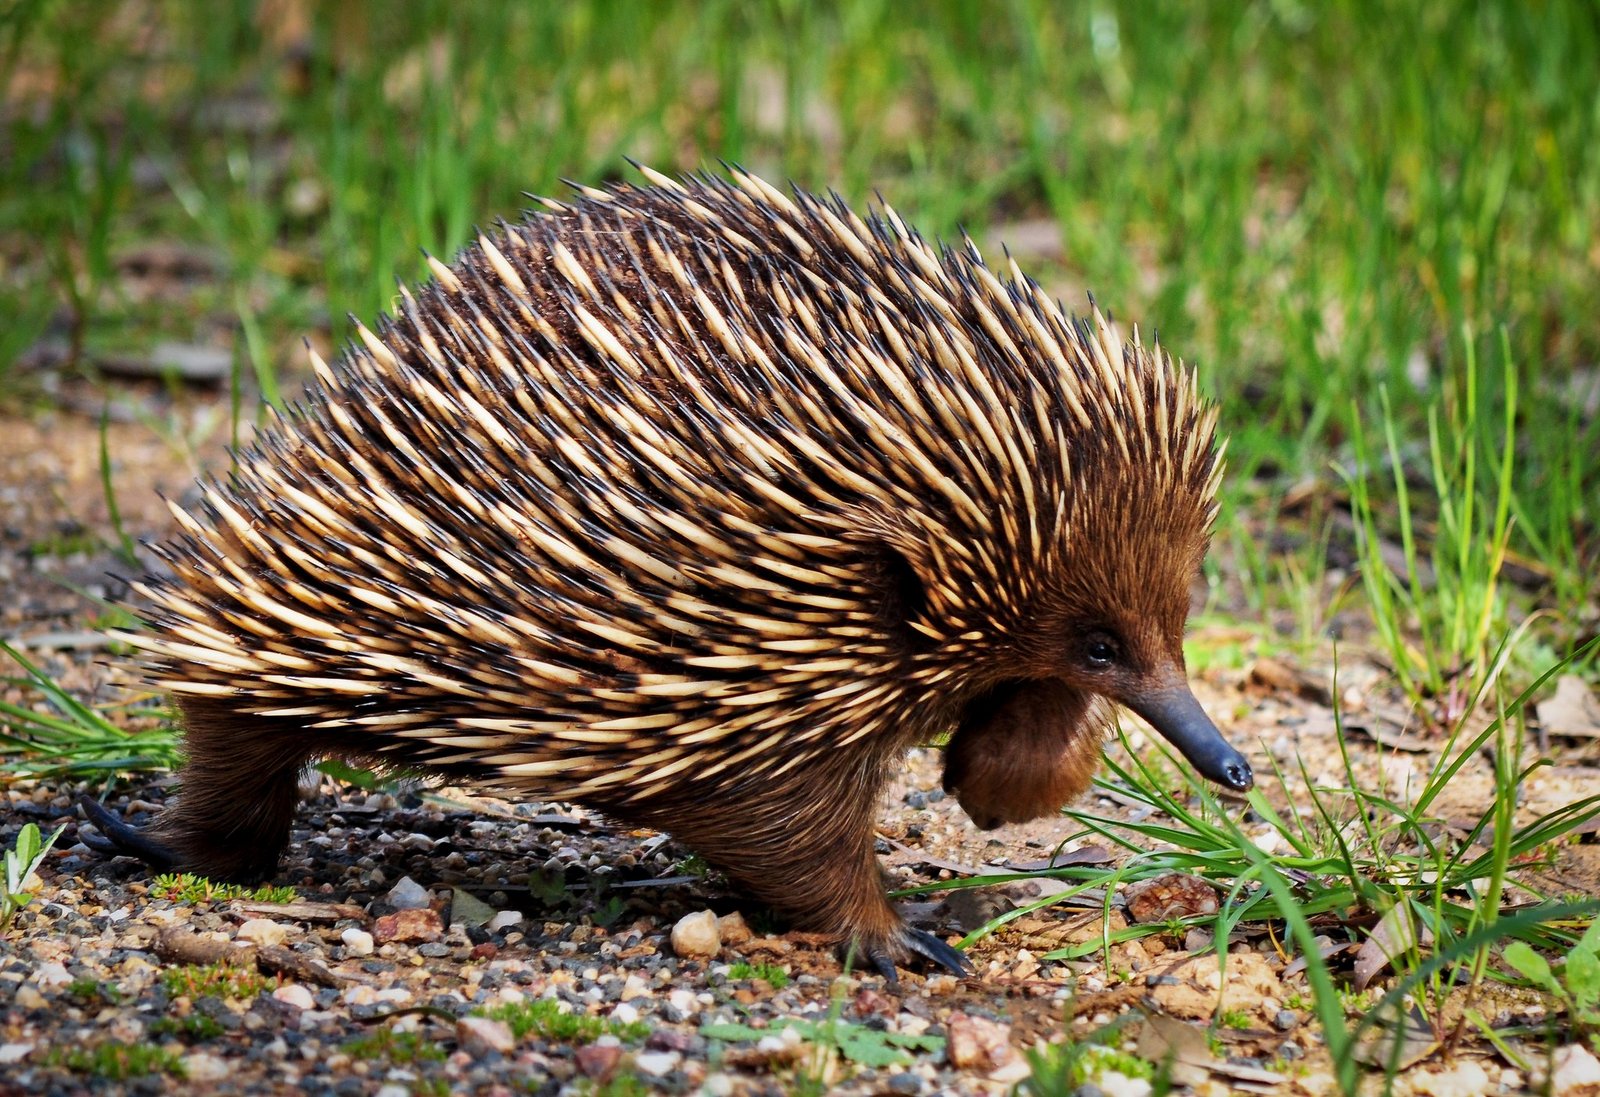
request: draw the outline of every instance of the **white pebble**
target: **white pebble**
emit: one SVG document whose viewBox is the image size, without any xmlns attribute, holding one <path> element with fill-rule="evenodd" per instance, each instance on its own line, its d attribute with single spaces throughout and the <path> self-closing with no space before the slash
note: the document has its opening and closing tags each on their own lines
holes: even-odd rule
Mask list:
<svg viewBox="0 0 1600 1097">
<path fill-rule="evenodd" d="M 229 1063 L 221 1057 L 203 1052 L 195 1052 L 182 1057 L 186 1079 L 191 1082 L 217 1083 L 233 1074 Z"/>
<path fill-rule="evenodd" d="M 51 961 L 39 964 L 34 970 L 33 981 L 40 989 L 49 989 L 68 985 L 74 980 L 65 967 L 58 962 Z"/>
<path fill-rule="evenodd" d="M 503 1022 L 484 1017 L 468 1015 L 456 1020 L 456 1034 L 461 1044 L 469 1049 L 493 1050 L 502 1054 L 510 1052 L 515 1045 L 515 1039 L 509 1026 Z"/>
<path fill-rule="evenodd" d="M 238 939 L 270 947 L 282 944 L 289 932 L 288 927 L 267 919 L 253 918 L 247 920 L 239 926 L 236 935 Z"/>
<path fill-rule="evenodd" d="M 31 1043 L 6 1043 L 0 1045 L 0 1065 L 10 1065 L 19 1062 L 32 1052 L 35 1046 Z"/>
<path fill-rule="evenodd" d="M 1275 829 L 1269 829 L 1251 838 L 1253 844 L 1262 852 L 1269 855 L 1276 854 L 1283 851 L 1285 847 L 1284 837 Z"/>
<path fill-rule="evenodd" d="M 610 1019 L 621 1024 L 631 1024 L 637 1022 L 640 1016 L 638 1009 L 627 1002 L 622 1002 L 613 1008 L 610 1014 Z"/>
<path fill-rule="evenodd" d="M 388 893 L 385 897 L 385 901 L 397 910 L 420 910 L 430 906 L 431 896 L 427 890 L 407 876 L 401 878 Z"/>
<path fill-rule="evenodd" d="M 1148 1080 L 1140 1078 L 1131 1078 L 1116 1071 L 1106 1071 L 1093 1081 L 1107 1097 L 1148 1097 L 1153 1091 L 1151 1084 Z"/>
<path fill-rule="evenodd" d="M 620 994 L 621 1001 L 625 1003 L 637 998 L 647 996 L 650 992 L 648 984 L 636 974 L 629 974 L 626 978 Z"/>
<path fill-rule="evenodd" d="M 525 920 L 521 912 L 513 910 L 507 910 L 496 913 L 488 923 L 488 930 L 493 933 L 520 924 Z"/>
<path fill-rule="evenodd" d="M 341 935 L 341 940 L 351 956 L 370 956 L 374 950 L 374 940 L 371 934 L 359 928 L 352 927 L 344 930 Z"/>
<path fill-rule="evenodd" d="M 687 915 L 679 920 L 671 932 L 671 945 L 677 955 L 684 958 L 706 959 L 715 957 L 721 949 L 721 941 L 716 914 L 709 910 L 704 910 Z"/>
<path fill-rule="evenodd" d="M 272 996 L 275 1000 L 294 1006 L 299 1009 L 304 1010 L 313 1008 L 315 1004 L 313 997 L 307 988 L 298 984 L 290 983 L 279 987 L 273 991 Z"/>
<path fill-rule="evenodd" d="M 1420 1097 L 1473 1097 L 1490 1092 L 1490 1081 L 1487 1073 L 1478 1062 L 1462 1059 L 1448 1065 L 1436 1064 L 1413 1072 L 1407 1077 L 1412 1093 Z"/>
<path fill-rule="evenodd" d="M 653 1076 L 661 1076 L 673 1070 L 683 1058 L 680 1052 L 644 1052 L 636 1055 L 634 1061 L 636 1069 L 643 1073 Z"/>
<path fill-rule="evenodd" d="M 1551 1097 L 1574 1097 L 1578 1094 L 1591 1092 L 1600 1085 L 1600 1061 L 1581 1044 L 1572 1044 L 1557 1049 L 1554 1054 L 1550 1085 Z"/>
</svg>

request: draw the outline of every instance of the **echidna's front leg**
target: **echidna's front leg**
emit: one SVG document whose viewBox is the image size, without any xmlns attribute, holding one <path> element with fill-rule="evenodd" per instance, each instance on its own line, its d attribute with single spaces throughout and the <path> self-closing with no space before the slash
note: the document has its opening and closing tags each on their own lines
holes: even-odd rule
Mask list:
<svg viewBox="0 0 1600 1097">
<path fill-rule="evenodd" d="M 843 950 L 895 981 L 895 967 L 918 956 L 963 976 L 969 970 L 961 953 L 931 934 L 908 926 L 886 896 L 883 875 L 873 850 L 873 814 L 878 796 L 861 794 L 852 798 L 862 807 L 844 806 L 829 797 L 818 801 L 814 788 L 767 800 L 746 817 L 738 835 L 694 825 L 667 824 L 677 836 L 766 903 L 790 917 L 797 928 L 836 936 Z"/>
</svg>

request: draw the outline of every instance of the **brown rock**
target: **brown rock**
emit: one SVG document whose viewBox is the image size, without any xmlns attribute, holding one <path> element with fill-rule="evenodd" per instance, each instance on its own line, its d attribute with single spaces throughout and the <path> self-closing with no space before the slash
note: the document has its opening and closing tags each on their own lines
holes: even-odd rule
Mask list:
<svg viewBox="0 0 1600 1097">
<path fill-rule="evenodd" d="M 897 1013 L 897 1006 L 893 1001 L 878 991 L 869 987 L 865 987 L 856 994 L 853 1004 L 853 1008 L 857 1016 L 864 1018 L 873 1015 L 888 1017 Z"/>
<path fill-rule="evenodd" d="M 378 943 L 429 942 L 440 940 L 444 934 L 444 928 L 439 914 L 430 908 L 403 910 L 377 918 L 372 934 Z"/>
<path fill-rule="evenodd" d="M 1135 923 L 1167 922 L 1174 919 L 1215 914 L 1219 908 L 1217 892 L 1213 885 L 1198 876 L 1173 872 L 1130 884 L 1124 890 L 1128 918 Z"/>
<path fill-rule="evenodd" d="M 622 1054 L 622 1047 L 591 1044 L 580 1048 L 575 1053 L 575 1059 L 578 1071 L 586 1077 L 603 1082 L 609 1079 L 615 1071 Z"/>
<path fill-rule="evenodd" d="M 1264 999 L 1282 1000 L 1283 989 L 1276 975 L 1263 957 L 1253 951 L 1228 954 L 1225 967 L 1219 966 L 1219 958 L 1215 953 L 1197 957 L 1185 956 L 1147 972 L 1148 997 L 1168 1016 L 1193 1019 L 1208 1019 L 1219 1008 L 1257 1013 Z"/>
<path fill-rule="evenodd" d="M 957 1012 L 952 1014 L 947 1025 L 947 1056 L 951 1066 L 988 1075 L 1012 1068 L 1021 1057 L 1010 1042 L 1010 1026 L 985 1018 Z"/>
<path fill-rule="evenodd" d="M 718 931 L 722 944 L 729 946 L 739 946 L 750 940 L 754 936 L 740 912 L 734 911 L 719 918 L 717 922 Z"/>
</svg>

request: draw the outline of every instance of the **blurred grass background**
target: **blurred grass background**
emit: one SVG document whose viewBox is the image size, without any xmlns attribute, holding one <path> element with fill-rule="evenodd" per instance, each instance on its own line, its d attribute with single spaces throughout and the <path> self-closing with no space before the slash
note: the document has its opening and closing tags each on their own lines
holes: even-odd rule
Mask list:
<svg viewBox="0 0 1600 1097">
<path fill-rule="evenodd" d="M 668 171 L 714 168 L 719 158 L 865 204 L 877 191 L 926 232 L 1012 245 L 1025 267 L 1080 312 L 1087 292 L 1200 367 L 1233 442 L 1223 543 L 1232 612 L 1287 614 L 1280 631 L 1317 626 L 1329 599 L 1343 489 L 1329 462 L 1371 482 L 1376 529 L 1393 528 L 1396 478 L 1356 463 L 1351 431 L 1362 419 L 1393 430 L 1395 446 L 1369 446 L 1372 466 L 1397 460 L 1423 537 L 1449 520 L 1431 496 L 1458 490 L 1492 513 L 1500 457 L 1508 395 L 1516 391 L 1508 556 L 1522 580 L 1513 594 L 1493 593 L 1498 626 L 1550 607 L 1546 643 L 1567 653 L 1595 632 L 1595 573 L 1600 567 L 1600 8 L 1590 3 L 1235 0 L 1207 4 L 767 2 L 362 3 L 6 0 L 0 8 L 0 316 L 0 395 L 38 402 L 27 365 L 41 345 L 60 346 L 56 367 L 93 376 L 97 361 L 167 340 L 225 346 L 268 394 L 303 365 L 302 333 L 326 343 L 348 336 L 347 314 L 370 318 L 422 271 L 419 247 L 447 257 L 493 217 L 517 215 L 525 192 L 561 193 L 563 180 L 634 179 L 626 156 Z M 179 308 L 127 291 L 126 256 L 155 240 L 197 249 L 206 269 Z M 1486 532 L 1470 519 L 1444 549 L 1468 552 Z"/>
</svg>

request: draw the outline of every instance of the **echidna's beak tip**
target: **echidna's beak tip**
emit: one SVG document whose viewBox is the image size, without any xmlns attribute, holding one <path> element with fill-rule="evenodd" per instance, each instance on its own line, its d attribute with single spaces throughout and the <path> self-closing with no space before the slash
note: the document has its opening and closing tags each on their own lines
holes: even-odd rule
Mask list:
<svg viewBox="0 0 1600 1097">
<path fill-rule="evenodd" d="M 1202 776 L 1221 786 L 1240 792 L 1249 790 L 1254 784 L 1253 770 L 1247 759 L 1226 741 L 1185 685 L 1179 685 L 1124 700 L 1126 704 L 1172 744 L 1195 768 Z"/>
</svg>

